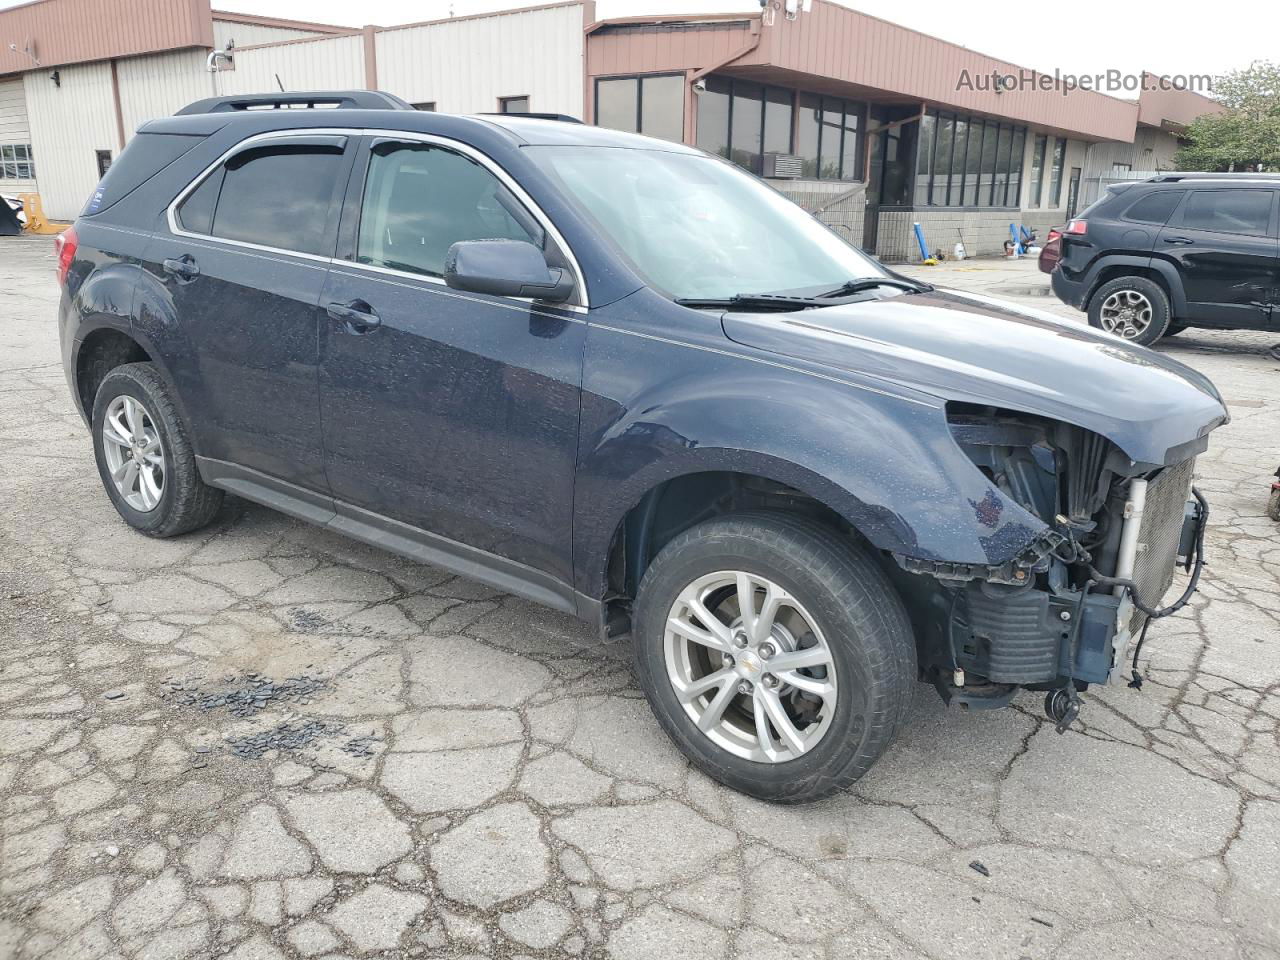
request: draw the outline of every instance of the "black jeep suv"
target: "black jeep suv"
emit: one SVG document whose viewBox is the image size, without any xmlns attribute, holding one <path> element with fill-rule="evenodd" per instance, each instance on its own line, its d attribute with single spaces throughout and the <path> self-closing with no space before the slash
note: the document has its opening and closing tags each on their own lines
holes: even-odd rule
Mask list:
<svg viewBox="0 0 1280 960">
<path fill-rule="evenodd" d="M 903 723 L 917 678 L 968 707 L 1004 706 L 1021 687 L 1044 692 L 1054 719 L 1069 723 L 1085 687 L 1120 675 L 1130 637 L 1161 609 L 1179 557 L 1197 569 L 1204 508 L 1188 504 L 1195 458 L 1228 414 L 1207 378 L 1172 360 L 1050 315 L 918 284 L 888 271 L 740 168 L 681 145 L 556 120 L 419 113 L 380 93 L 217 99 L 145 125 L 118 159 L 59 249 L 61 339 L 70 389 L 88 424 L 105 492 L 126 522 L 150 537 L 182 535 L 213 519 L 225 491 L 580 616 L 610 634 L 632 633 L 638 677 L 662 726 L 697 766 L 743 792 L 784 802 L 814 799 L 850 783 L 868 769 Z M 247 109 L 300 100 L 337 109 Z"/>
<path fill-rule="evenodd" d="M 1280 174 L 1169 174 L 1138 182 L 1112 185 L 1102 198 L 1069 223 L 1060 239 L 1060 258 L 1051 275 L 1052 290 L 1063 302 L 1087 312 L 1091 325 L 1145 346 L 1189 327 L 1271 330 L 1280 327 Z"/>
</svg>

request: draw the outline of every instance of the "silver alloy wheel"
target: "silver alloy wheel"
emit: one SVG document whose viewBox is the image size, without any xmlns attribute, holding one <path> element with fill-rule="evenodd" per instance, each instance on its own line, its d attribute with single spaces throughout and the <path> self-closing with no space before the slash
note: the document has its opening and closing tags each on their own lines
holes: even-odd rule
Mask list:
<svg viewBox="0 0 1280 960">
<path fill-rule="evenodd" d="M 1153 313 L 1152 304 L 1146 296 L 1134 289 L 1115 291 L 1106 298 L 1100 310 L 1100 323 L 1102 329 L 1129 340 L 1135 339 L 1148 329 L 1152 321 Z"/>
<path fill-rule="evenodd" d="M 110 476 L 119 494 L 129 506 L 140 512 L 150 512 L 160 503 L 165 481 L 165 461 L 158 429 L 154 418 L 138 400 L 126 394 L 113 399 L 107 409 L 102 428 L 103 448 Z"/>
<path fill-rule="evenodd" d="M 740 571 L 720 571 L 700 577 L 684 589 L 670 608 L 665 630 L 665 660 L 670 683 L 685 712 L 712 742 L 738 756 L 764 764 L 791 761 L 811 750 L 829 730 L 836 709 L 837 689 L 833 654 L 814 618 L 781 586 L 761 576 Z"/>
</svg>

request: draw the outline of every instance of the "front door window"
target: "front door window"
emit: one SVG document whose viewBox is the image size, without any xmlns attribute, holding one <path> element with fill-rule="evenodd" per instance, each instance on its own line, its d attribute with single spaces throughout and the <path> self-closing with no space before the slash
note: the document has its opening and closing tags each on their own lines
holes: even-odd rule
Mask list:
<svg viewBox="0 0 1280 960">
<path fill-rule="evenodd" d="M 362 263 L 443 278 L 445 261 L 450 245 L 459 241 L 500 238 L 523 240 L 542 246 L 541 232 L 535 221 L 493 174 L 474 161 L 454 151 L 429 144 L 396 142 L 378 145 L 371 156 L 359 232 L 357 260 Z"/>
</svg>

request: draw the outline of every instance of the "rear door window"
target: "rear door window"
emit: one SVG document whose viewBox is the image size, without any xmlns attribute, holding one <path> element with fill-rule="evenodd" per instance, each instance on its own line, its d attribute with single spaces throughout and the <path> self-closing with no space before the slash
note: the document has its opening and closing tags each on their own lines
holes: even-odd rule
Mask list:
<svg viewBox="0 0 1280 960">
<path fill-rule="evenodd" d="M 1267 236 L 1273 192 L 1266 190 L 1250 189 L 1192 190 L 1183 207 L 1180 225 L 1188 229 L 1256 236 Z"/>
<path fill-rule="evenodd" d="M 205 179 L 181 204 L 176 214 L 183 230 L 228 240 L 316 255 L 331 255 L 340 173 L 343 169 L 343 138 L 334 138 L 334 144 L 269 144 L 240 151 Z"/>
<path fill-rule="evenodd" d="M 529 213 L 488 169 L 453 150 L 423 143 L 389 142 L 377 144 L 371 153 L 363 198 L 356 257 L 357 262 L 442 278 L 448 247 L 459 241 L 500 238 L 522 240 L 543 247 L 543 232 Z"/>
</svg>

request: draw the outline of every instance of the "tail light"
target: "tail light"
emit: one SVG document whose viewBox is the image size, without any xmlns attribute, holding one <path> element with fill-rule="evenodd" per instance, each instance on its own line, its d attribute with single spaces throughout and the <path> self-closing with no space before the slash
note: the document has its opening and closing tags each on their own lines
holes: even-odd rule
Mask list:
<svg viewBox="0 0 1280 960">
<path fill-rule="evenodd" d="M 55 240 L 55 252 L 57 259 L 57 267 L 56 274 L 59 285 L 65 286 L 68 273 L 73 262 L 78 248 L 78 238 L 73 226 L 57 236 Z"/>
<path fill-rule="evenodd" d="M 1087 221 L 1082 219 L 1071 219 L 1068 224 L 1065 231 L 1066 235 L 1083 236 L 1087 234 Z"/>
</svg>

